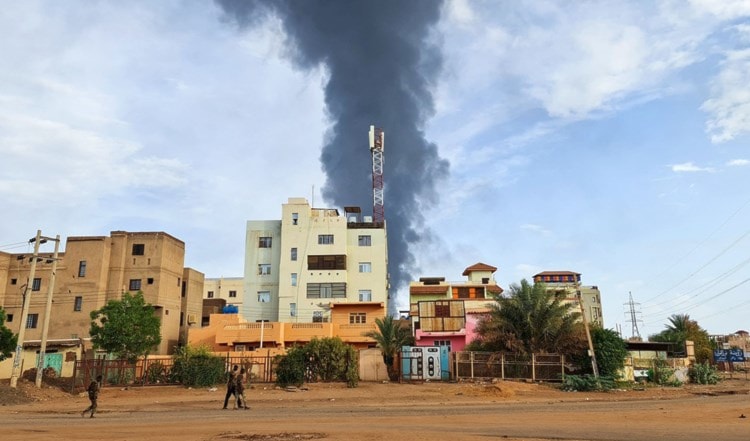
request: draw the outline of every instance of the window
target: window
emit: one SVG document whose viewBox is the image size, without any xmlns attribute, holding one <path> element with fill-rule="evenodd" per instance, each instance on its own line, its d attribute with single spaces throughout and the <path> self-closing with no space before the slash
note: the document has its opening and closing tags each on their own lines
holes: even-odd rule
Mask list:
<svg viewBox="0 0 750 441">
<path fill-rule="evenodd" d="M 297 307 L 296 303 L 290 303 L 290 316 L 292 317 L 296 317 L 297 313 Z"/>
<path fill-rule="evenodd" d="M 258 297 L 258 302 L 261 303 L 266 303 L 270 302 L 271 296 L 271 295 L 270 291 L 258 291 L 257 295 Z"/>
<path fill-rule="evenodd" d="M 41 287 L 41 278 L 34 278 L 32 285 L 32 291 L 40 291 Z"/>
<path fill-rule="evenodd" d="M 435 317 L 444 318 L 450 317 L 450 307 L 449 303 L 445 302 L 436 302 L 435 305 Z"/>
<path fill-rule="evenodd" d="M 258 267 L 258 274 L 261 275 L 270 275 L 271 273 L 271 265 L 269 264 L 259 264 Z"/>
<path fill-rule="evenodd" d="M 236 298 L 237 296 L 237 291 L 235 290 L 230 290 L 229 293 L 229 297 L 232 298 Z"/>
<path fill-rule="evenodd" d="M 306 298 L 346 298 L 346 283 L 342 282 L 337 283 L 307 283 Z"/>
<path fill-rule="evenodd" d="M 207 298 L 214 298 L 214 291 L 208 291 L 207 294 Z"/>
<path fill-rule="evenodd" d="M 299 217 L 298 213 L 292 213 L 292 224 L 294 225 L 298 225 L 298 221 Z"/>
<path fill-rule="evenodd" d="M 291 252 L 290 259 L 292 261 L 297 261 L 297 248 L 295 247 L 296 248 L 291 248 Z"/>
<path fill-rule="evenodd" d="M 259 248 L 271 248 L 272 246 L 272 237 L 260 237 L 259 240 Z"/>
<path fill-rule="evenodd" d="M 86 273 L 86 269 L 87 263 L 84 259 L 83 261 L 79 261 L 78 277 L 85 277 Z"/>
<path fill-rule="evenodd" d="M 14 315 L 12 314 L 7 314 L 6 317 L 6 322 L 12 322 L 14 317 Z"/>
<path fill-rule="evenodd" d="M 131 279 L 129 282 L 129 290 L 132 291 L 137 291 L 141 289 L 141 280 L 139 279 Z"/>
<path fill-rule="evenodd" d="M 372 301 L 372 295 L 371 290 L 359 290 L 359 301 L 364 302 L 368 302 Z"/>
<path fill-rule="evenodd" d="M 329 234 L 324 234 L 326 235 L 318 235 L 318 244 L 325 245 L 330 244 L 334 244 L 334 236 Z"/>
<path fill-rule="evenodd" d="M 39 314 L 36 313 L 32 314 L 28 314 L 27 318 L 26 327 L 27 328 L 35 328 L 37 327 L 38 319 L 38 315 Z"/>
<path fill-rule="evenodd" d="M 297 286 L 297 273 L 291 273 L 291 286 Z"/>
<path fill-rule="evenodd" d="M 346 270 L 346 255 L 320 255 L 318 256 L 308 256 L 308 270 Z"/>
<path fill-rule="evenodd" d="M 181 287 L 181 297 L 183 297 L 183 299 L 186 295 L 187 285 L 187 283 L 183 281 Z"/>
<path fill-rule="evenodd" d="M 450 340 L 435 340 L 434 342 L 434 346 L 439 347 L 448 347 L 448 351 L 450 352 L 451 344 L 450 345 Z"/>
<path fill-rule="evenodd" d="M 470 298 L 470 291 L 468 287 L 458 287 L 456 291 L 457 293 L 457 298 L 464 299 L 466 299 Z M 455 295 L 454 298 L 456 298 Z"/>
<path fill-rule="evenodd" d="M 82 296 L 76 296 L 74 300 L 74 311 L 81 311 L 82 309 Z"/>
<path fill-rule="evenodd" d="M 372 271 L 371 264 L 370 262 L 360 262 L 359 265 L 359 272 L 362 273 L 369 273 Z"/>
<path fill-rule="evenodd" d="M 179 276 L 177 279 L 177 285 L 179 288 L 182 284 L 181 283 L 181 279 Z"/>
<path fill-rule="evenodd" d="M 15 285 L 17 284 L 17 280 L 16 278 L 12 278 L 11 281 L 11 285 Z"/>
<path fill-rule="evenodd" d="M 154 278 L 147 278 L 147 284 L 152 285 L 154 282 Z"/>
<path fill-rule="evenodd" d="M 488 284 L 489 282 L 489 278 L 482 278 L 481 280 L 482 284 Z"/>
<path fill-rule="evenodd" d="M 144 255 L 145 251 L 145 245 L 143 244 L 133 244 L 132 251 L 132 255 L 136 256 L 136 255 L 140 256 Z"/>
<path fill-rule="evenodd" d="M 313 315 L 312 319 L 313 323 L 319 323 L 324 321 L 323 318 L 322 312 L 320 311 L 313 311 Z"/>
<path fill-rule="evenodd" d="M 352 324 L 365 324 L 366 322 L 366 313 L 350 313 L 349 316 L 349 323 Z"/>
<path fill-rule="evenodd" d="M 358 237 L 358 245 L 361 246 L 371 246 L 371 236 L 369 235 L 361 235 L 359 236 Z"/>
</svg>

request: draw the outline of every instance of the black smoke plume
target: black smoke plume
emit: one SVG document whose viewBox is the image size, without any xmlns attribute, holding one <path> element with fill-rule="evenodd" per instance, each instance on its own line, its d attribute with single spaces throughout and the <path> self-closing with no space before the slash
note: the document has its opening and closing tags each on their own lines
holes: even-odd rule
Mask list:
<svg viewBox="0 0 750 441">
<path fill-rule="evenodd" d="M 378 1 L 290 0 L 258 1 L 216 0 L 229 18 L 242 27 L 252 26 L 269 17 L 279 17 L 288 38 L 287 46 L 292 62 L 304 69 L 325 65 L 328 75 L 325 93 L 326 108 L 332 125 L 321 154 L 321 161 L 327 180 L 322 190 L 323 197 L 335 206 L 359 205 L 366 208 L 372 206 L 371 162 L 367 136 L 370 124 L 385 130 L 384 177 L 384 202 L 388 236 L 391 295 L 408 285 L 415 264 L 410 246 L 426 239 L 429 233 L 424 226 L 423 210 L 437 203 L 436 183 L 448 174 L 449 163 L 438 155 L 437 146 L 427 141 L 423 132 L 425 121 L 434 114 L 432 88 L 443 63 L 439 49 L 430 39 L 431 27 L 438 21 L 442 2 L 430 0 L 382 0 Z"/>
</svg>

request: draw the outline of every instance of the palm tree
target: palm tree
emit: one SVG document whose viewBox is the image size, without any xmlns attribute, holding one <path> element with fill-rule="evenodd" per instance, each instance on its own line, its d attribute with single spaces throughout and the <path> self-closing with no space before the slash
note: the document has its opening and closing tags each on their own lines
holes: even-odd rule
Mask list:
<svg viewBox="0 0 750 441">
<path fill-rule="evenodd" d="M 377 331 L 369 331 L 363 335 L 374 339 L 381 350 L 383 356 L 383 360 L 387 368 L 388 376 L 391 381 L 397 381 L 399 376 L 399 371 L 395 364 L 396 355 L 400 350 L 402 346 L 407 346 L 413 344 L 414 339 L 409 328 L 403 326 L 392 318 L 392 316 L 386 316 L 384 319 L 376 318 L 375 323 L 377 327 Z"/>
<path fill-rule="evenodd" d="M 660 333 L 650 336 L 649 339 L 651 341 L 676 343 L 684 347 L 686 340 L 694 341 L 694 351 L 697 362 L 701 363 L 710 359 L 713 347 L 708 334 L 696 321 L 690 318 L 689 314 L 674 314 L 668 318 L 669 324 L 665 324 L 665 329 Z"/>
<path fill-rule="evenodd" d="M 573 310 L 573 304 L 564 302 L 554 292 L 547 290 L 543 283 L 530 284 L 525 278 L 520 284 L 511 284 L 508 297 L 497 297 L 495 304 L 490 305 L 491 309 L 489 316 L 479 322 L 477 330 L 481 346 L 484 350 L 505 351 L 528 354 L 537 353 L 566 353 L 572 351 L 576 352 L 585 346 L 581 323 L 579 322 L 580 313 Z"/>
</svg>

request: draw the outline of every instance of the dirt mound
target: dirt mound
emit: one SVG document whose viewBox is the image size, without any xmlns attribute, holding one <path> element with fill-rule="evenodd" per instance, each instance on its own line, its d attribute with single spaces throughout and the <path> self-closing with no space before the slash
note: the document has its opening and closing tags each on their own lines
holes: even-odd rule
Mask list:
<svg viewBox="0 0 750 441">
<path fill-rule="evenodd" d="M 18 380 L 16 389 L 9 386 L 9 381 L 5 381 L 0 384 L 0 406 L 4 406 L 26 404 L 51 400 L 57 400 L 72 397 L 68 391 L 70 382 L 59 379 L 55 379 L 50 383 L 45 379 L 41 388 L 37 388 L 34 382 L 22 378 Z"/>
</svg>

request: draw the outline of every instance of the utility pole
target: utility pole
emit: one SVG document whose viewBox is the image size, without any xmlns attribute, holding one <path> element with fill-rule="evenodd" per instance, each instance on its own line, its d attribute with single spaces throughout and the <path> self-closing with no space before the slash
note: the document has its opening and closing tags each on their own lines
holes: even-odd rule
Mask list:
<svg viewBox="0 0 750 441">
<path fill-rule="evenodd" d="M 15 355 L 12 370 L 10 381 L 10 387 L 16 388 L 19 375 L 19 371 L 21 367 L 21 361 L 23 354 L 23 346 L 30 304 L 30 286 L 33 288 L 41 236 L 41 230 L 38 230 L 35 237 L 28 242 L 34 242 L 34 251 L 32 256 L 30 272 L 28 281 L 23 291 L 22 302 L 22 312 Z"/>
<path fill-rule="evenodd" d="M 48 331 L 51 312 L 52 298 L 56 275 L 60 237 L 58 234 L 55 239 L 55 246 L 52 260 L 52 264 L 50 280 L 48 288 L 44 320 L 42 330 L 41 346 L 40 349 L 35 382 L 37 388 L 40 388 L 42 384 L 42 379 L 45 360 Z"/>
</svg>

